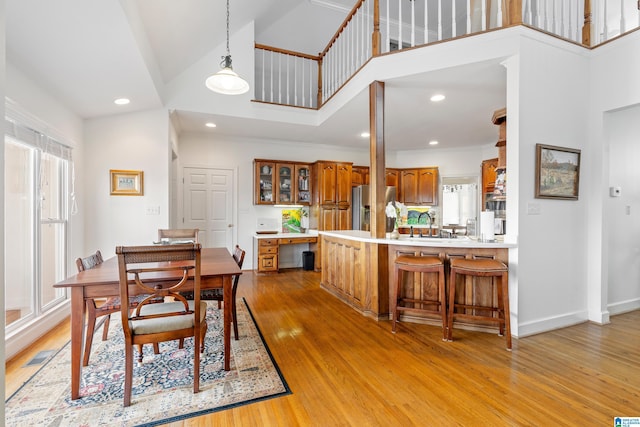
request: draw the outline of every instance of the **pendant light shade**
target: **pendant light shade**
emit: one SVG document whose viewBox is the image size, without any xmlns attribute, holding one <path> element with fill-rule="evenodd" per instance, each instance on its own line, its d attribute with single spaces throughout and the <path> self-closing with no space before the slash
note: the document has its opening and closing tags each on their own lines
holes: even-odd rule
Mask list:
<svg viewBox="0 0 640 427">
<path fill-rule="evenodd" d="M 222 69 L 218 72 L 208 78 L 205 83 L 208 89 L 221 94 L 236 95 L 246 93 L 249 89 L 249 84 L 235 73 L 232 68 L 232 61 L 229 46 L 229 0 L 227 0 L 227 11 L 226 22 L 227 26 L 226 33 L 226 43 L 227 53 L 220 65 Z"/>
<path fill-rule="evenodd" d="M 249 89 L 249 84 L 234 72 L 231 65 L 231 56 L 227 55 L 221 65 L 223 69 L 208 78 L 205 83 L 208 89 L 218 93 L 233 95 L 246 93 Z"/>
</svg>

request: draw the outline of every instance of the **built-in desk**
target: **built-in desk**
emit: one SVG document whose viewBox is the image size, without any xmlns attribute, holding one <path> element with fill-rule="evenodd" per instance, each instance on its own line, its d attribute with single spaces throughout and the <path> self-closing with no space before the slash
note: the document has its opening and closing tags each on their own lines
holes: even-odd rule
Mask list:
<svg viewBox="0 0 640 427">
<path fill-rule="evenodd" d="M 302 258 L 302 251 L 307 250 L 309 245 L 317 242 L 318 237 L 316 232 L 311 231 L 307 233 L 289 233 L 267 234 L 258 234 L 254 235 L 254 263 L 257 267 L 257 272 L 261 273 L 278 272 L 280 268 L 293 268 L 301 266 Z M 290 245 L 305 245 L 296 248 L 285 255 L 282 247 Z"/>
</svg>

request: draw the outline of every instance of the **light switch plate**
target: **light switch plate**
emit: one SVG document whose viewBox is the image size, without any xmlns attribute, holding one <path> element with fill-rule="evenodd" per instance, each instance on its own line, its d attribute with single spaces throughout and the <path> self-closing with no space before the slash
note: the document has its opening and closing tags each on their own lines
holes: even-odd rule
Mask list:
<svg viewBox="0 0 640 427">
<path fill-rule="evenodd" d="M 540 203 L 534 202 L 528 202 L 527 205 L 527 214 L 530 215 L 540 215 L 541 213 L 541 207 Z"/>
<path fill-rule="evenodd" d="M 610 187 L 610 196 L 613 197 L 620 197 L 621 195 L 621 187 Z"/>
<path fill-rule="evenodd" d="M 146 214 L 149 215 L 160 215 L 160 206 L 147 206 L 146 209 Z"/>
</svg>

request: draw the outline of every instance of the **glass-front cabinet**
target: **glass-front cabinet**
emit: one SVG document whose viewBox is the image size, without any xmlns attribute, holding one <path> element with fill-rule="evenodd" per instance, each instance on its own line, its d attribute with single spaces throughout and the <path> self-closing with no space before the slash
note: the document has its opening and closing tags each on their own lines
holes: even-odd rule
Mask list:
<svg viewBox="0 0 640 427">
<path fill-rule="evenodd" d="M 309 205 L 311 200 L 311 169 L 310 164 L 299 162 L 289 162 L 274 160 L 268 160 L 256 159 L 254 174 L 255 179 L 254 186 L 254 204 L 270 205 L 281 204 L 285 205 L 290 204 L 298 204 Z"/>
<path fill-rule="evenodd" d="M 254 204 L 274 204 L 275 202 L 273 183 L 274 184 L 275 163 L 268 161 L 255 161 L 255 181 Z"/>
<path fill-rule="evenodd" d="M 279 204 L 285 204 L 292 203 L 293 201 L 294 190 L 292 180 L 294 176 L 294 164 L 285 164 L 277 163 L 276 166 L 277 186 L 276 190 L 276 202 Z"/>
<path fill-rule="evenodd" d="M 296 164 L 295 167 L 296 187 L 295 202 L 298 204 L 309 204 L 311 199 L 311 187 L 310 164 Z"/>
</svg>

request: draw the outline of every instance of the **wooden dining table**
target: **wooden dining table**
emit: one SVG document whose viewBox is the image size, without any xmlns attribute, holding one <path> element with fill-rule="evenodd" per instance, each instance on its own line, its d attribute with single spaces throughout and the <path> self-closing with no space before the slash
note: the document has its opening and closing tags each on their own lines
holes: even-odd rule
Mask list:
<svg viewBox="0 0 640 427">
<path fill-rule="evenodd" d="M 71 398 L 77 400 L 80 396 L 81 365 L 85 328 L 86 301 L 90 299 L 110 297 L 119 295 L 119 269 L 117 257 L 113 256 L 93 268 L 78 273 L 54 285 L 55 288 L 70 288 L 71 296 Z M 203 248 L 201 252 L 201 289 L 223 288 L 224 370 L 230 370 L 230 330 L 232 318 L 232 277 L 243 273 L 230 253 L 227 248 Z M 165 276 L 157 281 L 169 280 L 174 278 Z M 185 290 L 189 290 L 188 284 Z"/>
</svg>

